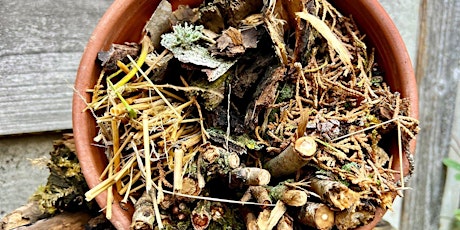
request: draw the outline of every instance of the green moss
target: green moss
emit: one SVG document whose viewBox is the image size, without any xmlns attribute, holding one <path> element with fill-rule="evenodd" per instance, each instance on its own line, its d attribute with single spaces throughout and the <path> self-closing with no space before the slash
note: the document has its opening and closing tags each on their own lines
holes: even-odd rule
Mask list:
<svg viewBox="0 0 460 230">
<path fill-rule="evenodd" d="M 94 206 L 92 201 L 91 203 L 84 202 L 84 194 L 88 189 L 84 178 L 81 172 L 79 163 L 74 151 L 74 146 L 73 139 L 67 136 L 64 139 L 56 141 L 54 145 L 54 150 L 50 152 L 51 158 L 47 165 L 50 171 L 50 174 L 46 185 L 39 187 L 31 197 L 30 200 L 35 201 L 39 204 L 40 209 L 47 214 L 54 214 L 60 211 L 65 210 L 73 211 L 76 210 L 89 210 Z"/>
<path fill-rule="evenodd" d="M 284 102 L 294 97 L 295 91 L 295 86 L 292 84 L 285 83 L 279 90 L 278 93 L 279 93 L 277 99 L 276 98 L 276 103 L 279 103 Z"/>
</svg>

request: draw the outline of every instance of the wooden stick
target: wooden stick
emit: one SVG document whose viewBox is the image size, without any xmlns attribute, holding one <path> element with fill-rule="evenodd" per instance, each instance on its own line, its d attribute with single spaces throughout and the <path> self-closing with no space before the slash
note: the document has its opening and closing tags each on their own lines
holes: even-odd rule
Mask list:
<svg viewBox="0 0 460 230">
<path fill-rule="evenodd" d="M 270 178 L 271 178 L 270 174 L 267 170 L 259 168 L 253 167 L 243 167 L 245 168 L 240 168 L 236 169 L 231 172 L 231 177 L 232 181 L 234 180 L 238 183 L 239 183 L 252 186 L 265 185 L 266 185 L 270 182 Z"/>
<path fill-rule="evenodd" d="M 131 229 L 137 230 L 146 229 L 154 229 L 155 215 L 152 198 L 146 190 L 136 203 L 135 206 L 135 211 L 133 215 L 132 220 Z"/>
<path fill-rule="evenodd" d="M 253 212 L 246 206 L 240 206 L 240 210 L 242 214 L 242 216 L 246 225 L 246 229 L 249 230 L 259 230 L 259 228 L 257 224 L 257 219 Z"/>
<path fill-rule="evenodd" d="M 353 229 L 359 226 L 369 224 L 374 217 L 375 213 L 369 210 L 358 210 L 350 211 L 346 210 L 336 214 L 335 219 L 335 224 L 338 229 L 341 230 Z"/>
<path fill-rule="evenodd" d="M 184 154 L 184 150 L 181 148 L 176 148 L 174 151 L 174 180 L 173 185 L 175 193 L 176 192 L 181 192 L 182 188 L 183 179 L 182 174 L 183 160 Z"/>
<path fill-rule="evenodd" d="M 191 214 L 191 222 L 194 229 L 195 230 L 202 230 L 206 229 L 209 225 L 211 221 L 212 218 L 210 212 L 211 201 L 202 200 L 197 203 L 197 205 Z"/>
<path fill-rule="evenodd" d="M 331 229 L 334 225 L 334 213 L 327 205 L 319 203 L 307 202 L 301 209 L 297 217 L 300 223 L 309 226 L 322 230 L 327 230 Z"/>
<path fill-rule="evenodd" d="M 276 227 L 276 230 L 293 230 L 294 228 L 294 223 L 293 218 L 288 215 L 289 214 L 284 214 L 279 221 Z"/>
<path fill-rule="evenodd" d="M 316 178 L 311 179 L 311 187 L 312 191 L 319 195 L 323 201 L 341 210 L 347 209 L 359 201 L 360 195 L 339 182 L 325 179 L 324 180 Z"/>
<path fill-rule="evenodd" d="M 272 202 L 269 194 L 267 189 L 262 186 L 249 186 L 242 198 L 239 201 L 246 202 L 252 199 L 250 198 L 255 198 L 259 204 L 271 204 Z M 262 206 L 262 208 L 266 208 L 268 206 Z"/>
<path fill-rule="evenodd" d="M 276 178 L 289 175 L 294 173 L 307 164 L 313 155 L 316 153 L 317 145 L 315 141 L 312 137 L 304 136 L 299 138 L 295 141 L 294 145 L 290 145 L 280 154 L 266 163 L 265 168 L 268 170 L 272 176 Z"/>
<path fill-rule="evenodd" d="M 143 132 L 144 152 L 145 166 L 146 186 L 146 190 L 148 193 L 152 186 L 151 174 L 150 149 L 149 129 L 148 126 L 148 115 L 145 113 L 143 113 L 142 121 L 143 123 Z"/>
</svg>

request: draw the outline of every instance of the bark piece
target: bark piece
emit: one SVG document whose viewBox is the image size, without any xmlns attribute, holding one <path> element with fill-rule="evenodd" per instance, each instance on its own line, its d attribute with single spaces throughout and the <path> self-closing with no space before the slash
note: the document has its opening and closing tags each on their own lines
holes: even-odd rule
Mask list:
<svg viewBox="0 0 460 230">
<path fill-rule="evenodd" d="M 149 20 L 146 24 L 144 28 L 144 31 L 148 33 L 152 42 L 153 46 L 158 49 L 160 45 L 160 35 L 166 32 L 170 29 L 170 23 L 169 19 L 172 13 L 172 7 L 170 3 L 166 0 L 162 0 L 159 4 Z"/>
<path fill-rule="evenodd" d="M 222 15 L 219 9 L 216 5 L 212 4 L 208 5 L 206 5 L 206 6 L 199 9 L 200 15 L 200 23 L 206 27 L 204 28 L 206 28 L 216 33 L 220 33 L 225 27 L 225 20 Z"/>
<path fill-rule="evenodd" d="M 307 202 L 301 209 L 297 217 L 300 223 L 309 226 L 316 228 L 320 230 L 327 230 L 331 229 L 334 225 L 334 220 L 335 218 L 334 213 L 327 205 L 319 203 Z"/>
<path fill-rule="evenodd" d="M 0 229 L 4 229 L 7 230 L 12 229 L 23 226 L 29 225 L 36 222 L 38 220 L 48 216 L 40 210 L 38 203 L 33 201 L 23 206 L 4 216 L 1 220 L 0 225 Z"/>
<path fill-rule="evenodd" d="M 169 19 L 172 26 L 173 25 L 177 25 L 177 24 L 186 22 L 194 24 L 196 24 L 194 23 L 201 19 L 200 18 L 196 10 L 192 9 L 189 5 L 179 5 L 177 9 L 173 12 L 172 13 Z"/>
<path fill-rule="evenodd" d="M 262 109 L 267 107 L 275 102 L 277 89 L 279 84 L 279 82 L 283 81 L 286 75 L 286 67 L 278 67 L 272 70 L 268 70 L 258 86 L 253 96 L 254 101 L 250 103 L 247 109 L 244 123 L 252 129 L 254 129 L 258 124 L 259 114 Z"/>
<path fill-rule="evenodd" d="M 311 181 L 311 187 L 312 191 L 319 195 L 322 199 L 322 200 L 326 202 L 330 205 L 340 210 L 344 210 L 349 208 L 359 201 L 360 195 L 347 187 L 343 184 L 339 182 L 326 179 L 313 178 Z"/>
<path fill-rule="evenodd" d="M 295 143 L 290 145 L 280 154 L 266 163 L 265 167 L 270 173 L 274 177 L 281 177 L 289 175 L 294 173 L 307 164 L 316 151 L 317 145 L 314 139 L 311 137 L 303 136 L 305 137 L 298 138 Z"/>
<path fill-rule="evenodd" d="M 140 51 L 140 46 L 136 43 L 127 43 L 123 44 L 112 44 L 108 51 L 102 51 L 98 52 L 98 59 L 101 63 L 101 65 L 106 73 L 110 73 L 115 72 L 118 68 L 116 64 L 118 60 L 124 63 L 128 63 L 131 61 L 127 58 L 128 54 L 134 58 L 138 55 Z"/>
<path fill-rule="evenodd" d="M 242 20 L 252 13 L 260 12 L 263 5 L 263 0 L 242 0 L 238 1 L 228 0 L 215 0 L 214 3 L 219 7 L 221 12 L 225 17 L 227 24 L 235 27 L 239 25 L 241 20 Z"/>
</svg>

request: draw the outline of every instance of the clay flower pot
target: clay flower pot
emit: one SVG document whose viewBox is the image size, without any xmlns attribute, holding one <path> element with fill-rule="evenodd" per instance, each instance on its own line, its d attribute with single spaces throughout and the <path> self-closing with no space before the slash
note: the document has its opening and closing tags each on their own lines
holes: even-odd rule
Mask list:
<svg viewBox="0 0 460 230">
<path fill-rule="evenodd" d="M 90 94 L 86 93 L 87 89 L 93 88 L 100 73 L 101 69 L 96 62 L 97 54 L 100 50 L 107 50 L 112 43 L 139 42 L 144 25 L 151 15 L 160 1 L 156 0 L 116 0 L 101 19 L 89 41 L 82 57 L 75 83 L 76 92 L 73 98 L 73 128 L 78 158 L 80 162 L 82 171 L 89 187 L 93 188 L 100 182 L 99 177 L 106 166 L 107 160 L 103 150 L 92 145 L 97 132 L 95 120 L 89 111 L 83 112 L 86 106 L 83 100 L 90 101 Z M 385 74 L 385 80 L 390 85 L 392 90 L 400 92 L 403 98 L 410 98 L 412 116 L 418 119 L 418 98 L 416 84 L 413 69 L 406 49 L 397 29 L 387 14 L 377 0 L 331 0 L 331 3 L 346 15 L 351 14 L 362 32 L 367 35 L 367 41 L 368 47 L 375 47 L 377 60 Z M 133 207 L 122 208 L 119 204 L 121 197 L 116 195 L 113 207 L 113 213 L 111 221 L 117 229 L 128 229 L 131 222 Z M 171 0 L 174 9 L 181 4 L 191 4 L 195 6 L 201 2 L 200 0 Z M 390 151 L 394 156 L 393 168 L 399 171 L 399 160 L 396 142 L 394 147 L 390 147 Z M 372 223 L 359 229 L 371 229 L 382 218 L 384 211 L 379 209 Z M 106 191 L 95 198 L 101 208 L 106 207 Z M 415 143 L 411 144 L 412 153 L 415 148 Z M 403 166 L 407 169 L 407 161 Z"/>
</svg>

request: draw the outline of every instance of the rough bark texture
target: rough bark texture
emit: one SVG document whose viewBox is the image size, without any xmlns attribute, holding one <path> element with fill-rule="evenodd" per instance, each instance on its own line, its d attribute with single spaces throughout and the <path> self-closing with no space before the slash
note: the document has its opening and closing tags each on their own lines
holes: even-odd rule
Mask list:
<svg viewBox="0 0 460 230">
<path fill-rule="evenodd" d="M 443 191 L 445 180 L 445 169 L 441 160 L 448 156 L 455 104 L 455 98 L 458 82 L 460 77 L 459 58 L 460 49 L 458 45 L 460 33 L 460 2 L 456 0 L 434 1 L 423 0 L 421 8 L 421 22 L 416 73 L 419 87 L 420 99 L 420 123 L 422 131 L 417 138 L 416 167 L 416 172 L 409 185 L 413 189 L 405 194 L 401 224 L 400 229 L 438 229 L 441 217 L 439 214 L 441 209 Z"/>
</svg>

